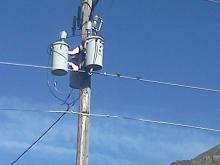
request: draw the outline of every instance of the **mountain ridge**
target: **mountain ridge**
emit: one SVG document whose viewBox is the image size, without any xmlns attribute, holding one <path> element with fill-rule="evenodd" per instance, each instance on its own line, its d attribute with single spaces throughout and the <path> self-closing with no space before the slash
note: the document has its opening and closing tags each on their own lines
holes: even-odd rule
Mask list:
<svg viewBox="0 0 220 165">
<path fill-rule="evenodd" d="M 173 165 L 220 165 L 220 145 L 218 145 L 200 154 L 194 158 L 190 160 L 177 161 L 170 164 Z"/>
</svg>

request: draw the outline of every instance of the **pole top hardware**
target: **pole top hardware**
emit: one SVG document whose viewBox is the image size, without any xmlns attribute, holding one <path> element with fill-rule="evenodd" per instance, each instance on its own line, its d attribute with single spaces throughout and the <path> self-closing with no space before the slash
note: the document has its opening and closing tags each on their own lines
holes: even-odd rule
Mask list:
<svg viewBox="0 0 220 165">
<path fill-rule="evenodd" d="M 65 41 L 67 37 L 67 32 L 65 31 L 61 31 L 60 34 L 60 39 L 61 41 Z"/>
<path fill-rule="evenodd" d="M 90 36 L 97 35 L 98 32 L 102 30 L 101 29 L 103 24 L 104 23 L 102 18 L 97 15 L 95 16 L 91 19 L 91 20 L 87 22 L 86 29 L 89 35 Z"/>
</svg>

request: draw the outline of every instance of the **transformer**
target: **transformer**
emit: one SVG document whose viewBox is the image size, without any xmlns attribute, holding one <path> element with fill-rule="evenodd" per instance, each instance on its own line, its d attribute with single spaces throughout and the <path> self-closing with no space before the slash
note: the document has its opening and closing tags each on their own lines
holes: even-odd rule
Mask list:
<svg viewBox="0 0 220 165">
<path fill-rule="evenodd" d="M 88 78 L 88 73 L 84 73 L 71 71 L 70 74 L 70 79 L 69 86 L 74 89 L 78 89 L 85 88 L 87 85 L 88 87 L 88 81 L 89 83 Z"/>
<path fill-rule="evenodd" d="M 62 31 L 60 35 L 60 41 L 53 43 L 51 48 L 52 62 L 52 71 L 51 69 L 52 74 L 56 75 L 57 76 L 63 76 L 67 74 L 68 70 L 68 53 L 69 47 L 67 43 L 65 42 L 66 36 L 67 35 L 65 31 Z"/>
<path fill-rule="evenodd" d="M 80 88 L 86 87 L 88 81 L 88 77 L 87 74 L 89 74 L 85 72 L 71 71 L 70 72 L 69 86 L 74 89 L 82 89 Z M 79 60 L 80 61 L 78 57 L 74 57 L 76 58 L 73 58 L 69 61 L 72 63 L 77 64 L 75 65 L 80 65 L 80 64 Z"/>
<path fill-rule="evenodd" d="M 103 55 L 104 39 L 102 37 L 98 36 L 91 36 L 86 39 L 85 45 L 86 49 L 85 64 L 85 69 L 87 70 L 91 70 L 91 69 L 95 71 L 101 70 L 103 66 Z"/>
</svg>

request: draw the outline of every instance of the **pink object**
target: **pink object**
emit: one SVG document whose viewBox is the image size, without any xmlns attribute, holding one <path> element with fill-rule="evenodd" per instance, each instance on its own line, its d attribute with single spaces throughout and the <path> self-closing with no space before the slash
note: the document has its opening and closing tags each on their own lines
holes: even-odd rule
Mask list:
<svg viewBox="0 0 220 165">
<path fill-rule="evenodd" d="M 71 63 L 70 62 L 71 68 L 72 66 L 73 71 L 79 71 L 79 66 L 75 65 L 77 64 Z"/>
<path fill-rule="evenodd" d="M 69 51 L 69 55 L 75 55 L 79 53 L 80 52 L 80 48 L 78 47 L 77 47 L 71 51 Z"/>
</svg>

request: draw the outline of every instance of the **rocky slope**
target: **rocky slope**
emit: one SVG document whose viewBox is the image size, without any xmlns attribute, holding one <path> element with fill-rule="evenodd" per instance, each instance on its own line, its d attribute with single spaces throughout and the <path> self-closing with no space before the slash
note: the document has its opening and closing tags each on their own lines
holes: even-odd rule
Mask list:
<svg viewBox="0 0 220 165">
<path fill-rule="evenodd" d="M 201 154 L 195 158 L 191 160 L 187 160 L 174 162 L 170 165 L 220 165 L 220 145 L 217 146 Z"/>
</svg>

